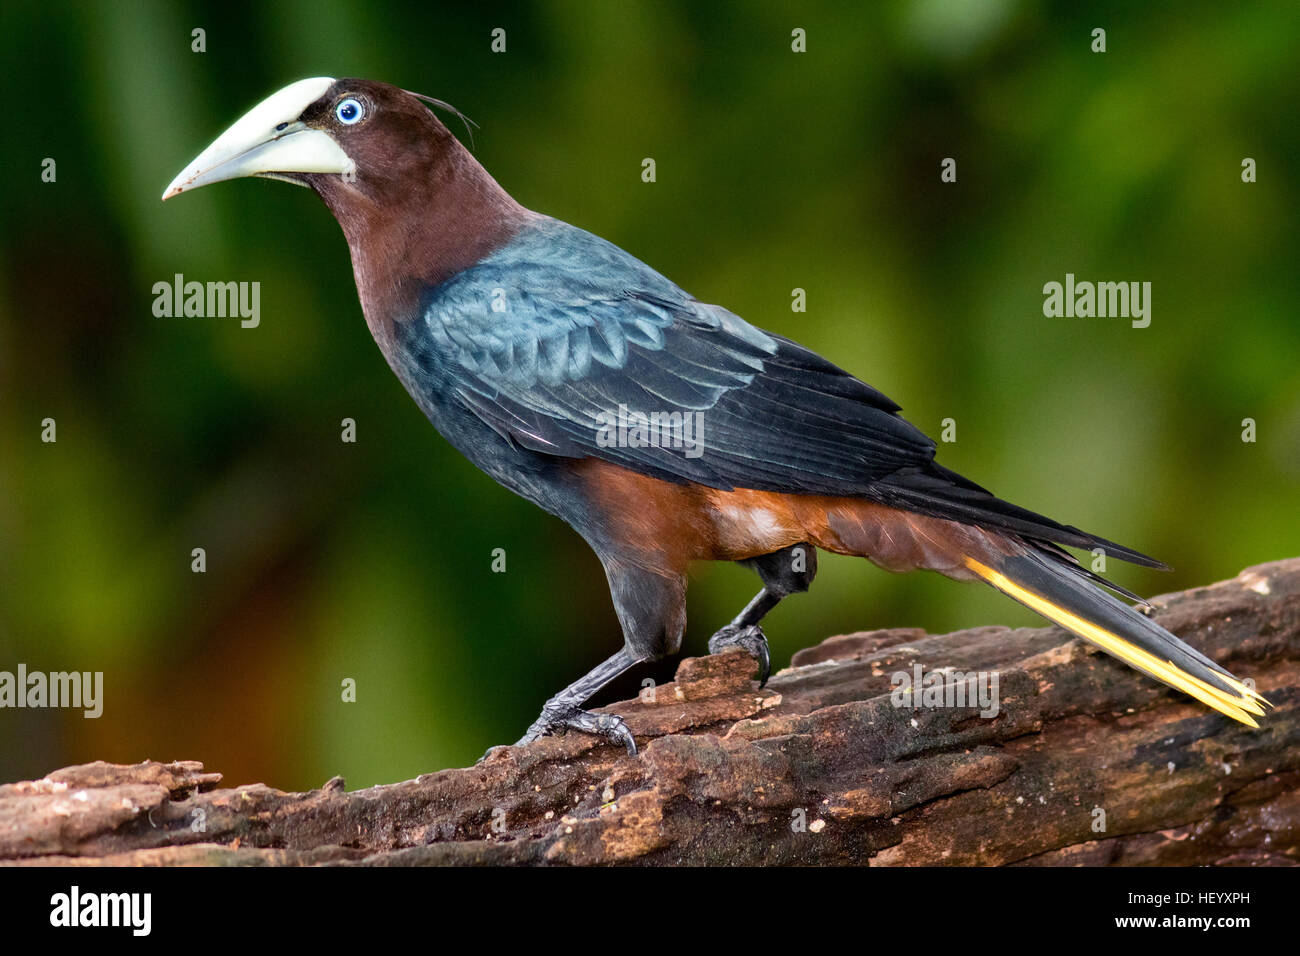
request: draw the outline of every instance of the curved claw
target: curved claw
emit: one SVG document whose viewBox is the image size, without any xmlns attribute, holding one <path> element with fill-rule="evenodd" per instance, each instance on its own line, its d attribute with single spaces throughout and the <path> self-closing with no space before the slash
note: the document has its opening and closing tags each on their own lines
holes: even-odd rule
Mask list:
<svg viewBox="0 0 1300 956">
<path fill-rule="evenodd" d="M 767 639 L 759 626 L 738 627 L 734 625 L 726 625 L 710 638 L 708 645 L 711 654 L 719 653 L 731 647 L 740 647 L 756 659 L 760 670 L 759 678 L 760 688 L 766 685 L 771 672 L 770 654 Z"/>
<path fill-rule="evenodd" d="M 597 729 L 592 732 L 602 736 L 612 744 L 623 744 L 629 756 L 637 756 L 637 749 L 634 738 L 621 717 L 607 714 L 595 715 L 586 714 L 596 718 Z"/>
<path fill-rule="evenodd" d="M 576 730 L 599 737 L 611 744 L 624 746 L 629 756 L 636 756 L 637 750 L 634 738 L 622 718 L 616 715 L 591 713 L 573 705 L 554 706 L 549 704 L 520 740 L 516 742 L 516 746 L 525 745 L 543 736 L 564 734 L 570 730 Z"/>
</svg>

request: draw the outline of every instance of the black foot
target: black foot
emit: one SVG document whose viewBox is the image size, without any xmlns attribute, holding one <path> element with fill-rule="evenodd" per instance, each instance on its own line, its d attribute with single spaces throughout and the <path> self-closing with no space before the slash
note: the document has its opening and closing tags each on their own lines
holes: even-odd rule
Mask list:
<svg viewBox="0 0 1300 956">
<path fill-rule="evenodd" d="M 637 750 L 634 738 L 621 717 L 614 715 L 590 713 L 575 705 L 547 703 L 538 719 L 532 724 L 522 738 L 516 742 L 516 746 L 527 744 L 541 737 L 551 735 L 562 735 L 571 730 L 581 731 L 602 738 L 610 744 L 624 746 L 630 756 L 636 756 Z"/>
<path fill-rule="evenodd" d="M 708 646 L 711 654 L 719 653 L 730 647 L 741 647 L 757 660 L 760 668 L 760 687 L 765 685 L 770 675 L 770 657 L 767 639 L 759 626 L 739 627 L 735 625 L 726 625 L 709 639 Z"/>
</svg>

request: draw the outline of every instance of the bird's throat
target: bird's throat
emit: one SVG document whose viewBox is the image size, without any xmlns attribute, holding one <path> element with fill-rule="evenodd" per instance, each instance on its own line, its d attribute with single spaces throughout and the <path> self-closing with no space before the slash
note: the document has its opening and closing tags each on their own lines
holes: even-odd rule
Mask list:
<svg viewBox="0 0 1300 956">
<path fill-rule="evenodd" d="M 356 183 L 345 183 L 337 178 L 312 184 L 338 221 L 349 244 L 359 297 L 369 329 L 391 362 L 396 324 L 413 320 L 427 291 L 503 246 L 536 215 L 518 204 L 455 139 L 421 168 L 415 179 L 398 184 L 367 179 L 363 167 Z"/>
</svg>

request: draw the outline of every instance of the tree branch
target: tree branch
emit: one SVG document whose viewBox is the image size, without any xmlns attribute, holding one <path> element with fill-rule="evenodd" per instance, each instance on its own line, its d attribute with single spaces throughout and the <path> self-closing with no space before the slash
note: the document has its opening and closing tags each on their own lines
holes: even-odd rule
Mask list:
<svg viewBox="0 0 1300 956">
<path fill-rule="evenodd" d="M 227 790 L 197 762 L 67 767 L 37 781 L 0 786 L 0 862 L 47 864 L 705 864 L 1279 864 L 1300 862 L 1300 558 L 1249 569 L 1233 580 L 1155 600 L 1159 622 L 1258 687 L 1275 705 L 1255 732 L 1133 672 L 1054 627 L 1034 630 L 985 627 L 940 636 L 901 628 L 842 636 L 803 651 L 761 691 L 751 679 L 754 663 L 741 652 L 682 661 L 674 682 L 657 688 L 655 699 L 616 704 L 642 748 L 636 759 L 578 733 L 502 750 L 476 767 L 441 771 L 401 783 L 347 793 L 340 777 L 309 793 L 285 793 L 258 783 Z M 998 672 L 1000 698 L 997 716 L 981 717 L 978 707 L 895 707 L 890 676 L 914 667 Z"/>
</svg>

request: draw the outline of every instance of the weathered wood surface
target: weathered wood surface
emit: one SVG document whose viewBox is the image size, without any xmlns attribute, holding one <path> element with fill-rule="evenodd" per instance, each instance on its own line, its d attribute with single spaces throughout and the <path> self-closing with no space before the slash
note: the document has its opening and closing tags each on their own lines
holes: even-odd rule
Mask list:
<svg viewBox="0 0 1300 956">
<path fill-rule="evenodd" d="M 642 748 L 637 759 L 578 734 L 500 751 L 476 767 L 440 771 L 406 782 L 347 793 L 339 778 L 309 793 L 284 793 L 259 783 L 226 790 L 196 762 L 71 766 L 37 781 L 0 786 L 0 861 L 19 864 L 405 865 L 420 864 L 1295 864 L 1300 862 L 1300 558 L 1249 569 L 1233 580 L 1155 600 L 1159 621 L 1256 686 L 1276 705 L 1257 731 L 1238 725 L 1071 639 L 1059 629 L 978 628 L 939 636 L 902 628 L 837 637 L 802 652 L 761 691 L 750 678 L 754 664 L 742 653 L 682 661 L 674 683 L 658 687 L 655 700 L 617 704 Z M 891 675 L 919 663 L 926 669 L 997 670 L 1001 704 L 997 717 L 981 718 L 974 708 L 916 708 L 891 701 Z"/>
</svg>

